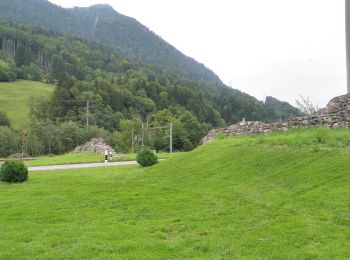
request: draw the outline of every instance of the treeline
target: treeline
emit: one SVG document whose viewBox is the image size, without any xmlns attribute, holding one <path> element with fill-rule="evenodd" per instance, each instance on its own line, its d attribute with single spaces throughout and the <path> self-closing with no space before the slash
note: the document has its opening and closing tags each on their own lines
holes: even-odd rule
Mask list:
<svg viewBox="0 0 350 260">
<path fill-rule="evenodd" d="M 6 157 L 13 154 L 20 153 L 36 156 L 46 154 L 62 154 L 71 151 L 76 147 L 90 140 L 94 137 L 100 137 L 107 141 L 117 151 L 125 153 L 132 150 L 137 151 L 141 149 L 142 145 L 147 146 L 160 151 L 169 151 L 169 122 L 172 122 L 173 129 L 172 133 L 173 147 L 175 151 L 183 150 L 187 151 L 192 149 L 199 144 L 201 139 L 209 130 L 206 124 L 202 124 L 194 117 L 192 113 L 185 111 L 179 116 L 174 115 L 170 110 L 165 109 L 151 115 L 148 119 L 148 125 L 144 124 L 143 130 L 141 118 L 129 119 L 119 119 L 117 129 L 109 132 L 105 128 L 94 125 L 86 126 L 77 122 L 72 121 L 58 122 L 52 122 L 48 120 L 38 120 L 32 121 L 30 125 L 24 129 L 16 130 L 11 128 L 9 121 L 5 113 L 0 113 L 0 157 Z"/>
</svg>

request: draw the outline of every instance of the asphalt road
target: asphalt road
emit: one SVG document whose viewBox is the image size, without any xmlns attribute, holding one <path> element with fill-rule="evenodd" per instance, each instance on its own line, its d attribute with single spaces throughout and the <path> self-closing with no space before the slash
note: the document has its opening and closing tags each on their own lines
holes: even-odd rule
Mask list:
<svg viewBox="0 0 350 260">
<path fill-rule="evenodd" d="M 42 166 L 38 166 L 28 167 L 28 170 L 31 171 L 43 171 L 56 170 L 73 169 L 92 168 L 104 167 L 106 165 L 103 163 L 84 163 L 82 164 L 76 164 L 58 165 Z M 125 161 L 123 162 L 109 162 L 106 167 L 115 166 L 131 165 L 135 165 L 138 163 L 135 161 Z"/>
</svg>

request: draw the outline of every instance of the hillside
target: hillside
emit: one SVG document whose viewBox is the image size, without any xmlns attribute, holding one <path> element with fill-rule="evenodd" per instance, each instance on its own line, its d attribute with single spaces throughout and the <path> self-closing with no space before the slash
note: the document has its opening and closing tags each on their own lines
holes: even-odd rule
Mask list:
<svg viewBox="0 0 350 260">
<path fill-rule="evenodd" d="M 283 117 L 289 117 L 298 116 L 300 112 L 287 103 L 279 102 L 272 107 L 268 106 L 245 93 L 230 88 L 224 85 L 215 73 L 193 59 L 184 55 L 147 28 L 134 19 L 120 14 L 107 5 L 97 5 L 86 8 L 77 8 L 65 9 L 50 3 L 46 0 L 0 0 L 0 19 L 10 20 L 12 22 L 17 22 L 42 26 L 49 29 L 51 35 L 60 32 L 66 33 L 75 37 L 81 37 L 90 41 L 98 42 L 106 46 L 117 49 L 117 55 L 130 61 L 136 61 L 150 66 L 148 77 L 153 78 L 161 74 L 160 83 L 166 85 L 181 86 L 194 91 L 199 95 L 195 100 L 206 99 L 196 108 L 198 112 L 202 107 L 208 107 L 204 103 L 210 104 L 228 124 L 239 121 L 244 117 L 249 120 L 276 121 Z M 214 119 L 202 118 L 202 122 L 209 123 L 214 126 L 218 126 L 218 120 Z M 210 111 L 206 108 L 204 113 L 213 115 L 213 111 Z M 185 90 L 181 98 L 188 95 Z M 288 113 L 277 111 L 281 108 Z"/>
<path fill-rule="evenodd" d="M 145 169 L 134 166 L 115 168 L 31 173 L 29 182 L 18 185 L 0 185 L 0 199 L 1 221 L 0 251 L 3 259 L 34 258 L 88 258 L 101 259 L 112 258 L 135 259 L 193 258 L 200 259 L 349 259 L 350 250 L 347 245 L 350 234 L 349 211 L 350 156 L 349 143 L 349 130 L 336 130 L 316 129 L 312 130 L 295 130 L 290 133 L 265 136 L 242 137 L 217 140 L 182 156 L 167 160 L 149 169 Z"/>
<path fill-rule="evenodd" d="M 48 101 L 50 97 L 54 90 L 54 86 L 47 84 L 38 82 L 23 80 L 19 80 L 15 82 L 4 82 L 0 83 L 0 112 L 6 112 L 10 120 L 12 126 L 16 129 L 20 129 L 24 127 L 29 123 L 29 119 L 28 114 L 30 110 L 30 103 L 34 101 L 34 99 L 38 100 L 43 99 Z"/>
<path fill-rule="evenodd" d="M 89 40 L 93 40 L 111 46 L 116 46 L 125 57 L 133 59 L 138 59 L 144 63 L 156 65 L 165 69 L 171 73 L 177 73 L 181 72 L 182 76 L 191 77 L 221 83 L 220 78 L 204 66 L 193 59 L 184 55 L 172 46 L 163 40 L 154 33 L 134 19 L 123 15 L 117 12 L 111 7 L 107 5 L 95 5 L 88 8 L 75 8 L 65 9 L 53 4 L 46 0 L 12 0 L 14 1 L 0 0 L 0 17 L 24 23 L 30 23 L 84 38 Z"/>
</svg>

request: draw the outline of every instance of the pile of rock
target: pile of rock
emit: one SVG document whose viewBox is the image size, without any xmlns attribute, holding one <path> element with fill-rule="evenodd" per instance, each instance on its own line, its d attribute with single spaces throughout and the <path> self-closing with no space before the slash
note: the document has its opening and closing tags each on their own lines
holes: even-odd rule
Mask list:
<svg viewBox="0 0 350 260">
<path fill-rule="evenodd" d="M 255 121 L 250 121 L 246 122 L 242 122 L 238 124 L 235 124 L 225 129 L 224 133 L 226 134 L 230 134 L 232 133 L 236 135 L 245 135 L 261 133 L 269 133 L 274 130 L 273 129 L 278 127 L 277 125 L 269 124 L 263 122 Z"/>
<path fill-rule="evenodd" d="M 327 107 L 312 115 L 290 119 L 286 121 L 269 124 L 267 123 L 256 121 L 243 122 L 232 125 L 228 128 L 211 130 L 206 137 L 202 138 L 202 143 L 207 143 L 221 134 L 228 136 L 258 134 L 267 134 L 272 132 L 285 131 L 295 127 L 312 127 L 322 125 L 331 128 L 350 128 L 350 94 L 349 94 L 332 99 L 328 104 Z"/>
<path fill-rule="evenodd" d="M 116 153 L 113 148 L 112 148 L 108 145 L 105 142 L 102 138 L 93 138 L 92 140 L 80 146 L 76 147 L 74 151 L 77 153 L 88 152 L 96 153 L 99 154 L 104 155 L 105 150 L 107 150 L 109 155 L 113 157 L 123 157 L 126 155 Z"/>
<path fill-rule="evenodd" d="M 217 137 L 219 133 L 224 133 L 222 132 L 226 129 L 212 129 L 214 130 L 210 130 L 208 134 L 206 135 L 208 136 L 203 137 L 201 141 L 204 145 L 205 144 L 212 140 L 216 139 L 216 137 Z"/>
</svg>

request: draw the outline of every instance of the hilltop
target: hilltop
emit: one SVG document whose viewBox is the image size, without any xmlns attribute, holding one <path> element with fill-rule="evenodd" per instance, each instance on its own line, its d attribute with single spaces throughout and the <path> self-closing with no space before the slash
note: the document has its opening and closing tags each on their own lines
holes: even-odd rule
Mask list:
<svg viewBox="0 0 350 260">
<path fill-rule="evenodd" d="M 314 129 L 310 130 L 294 130 L 290 133 L 261 136 L 226 138 L 214 141 L 193 151 L 162 162 L 149 169 L 132 166 L 117 168 L 30 173 L 29 182 L 15 186 L 0 184 L 0 198 L 0 207 L 6 209 L 0 213 L 1 230 L 0 245 L 1 254 L 5 258 L 92 258 L 99 259 L 114 258 L 139 259 L 144 258 L 161 259 L 168 258 L 227 259 L 243 258 L 248 259 L 346 259 L 350 257 L 350 251 L 347 245 L 350 233 L 348 216 L 349 212 L 350 181 L 349 168 L 349 131 L 345 130 Z M 15 219 L 17 228 L 12 228 Z"/>
</svg>

